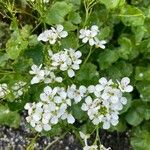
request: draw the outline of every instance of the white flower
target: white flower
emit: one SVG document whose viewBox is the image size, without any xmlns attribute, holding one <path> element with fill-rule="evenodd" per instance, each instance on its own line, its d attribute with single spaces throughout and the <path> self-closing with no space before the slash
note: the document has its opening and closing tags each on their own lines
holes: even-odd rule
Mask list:
<svg viewBox="0 0 150 150">
<path fill-rule="evenodd" d="M 54 33 L 56 33 L 56 36 L 57 34 L 58 38 L 62 39 L 60 38 L 64 38 L 68 36 L 68 35 L 67 31 L 63 31 L 64 27 L 61 25 L 56 25 L 56 29 L 53 27 L 51 28 Z"/>
<path fill-rule="evenodd" d="M 65 31 L 63 31 L 64 27 L 61 25 L 56 25 L 56 28 L 52 27 L 51 26 L 51 30 L 46 30 L 38 36 L 38 41 L 42 41 L 45 42 L 49 41 L 49 43 L 53 45 L 54 44 L 56 43 L 58 39 L 64 38 L 69 34 Z"/>
<path fill-rule="evenodd" d="M 40 94 L 40 99 L 43 101 L 49 102 L 52 101 L 57 92 L 57 88 L 52 89 L 52 88 L 48 86 L 44 88 L 44 92 Z"/>
<path fill-rule="evenodd" d="M 121 82 L 118 82 L 120 90 L 123 92 L 132 92 L 133 90 L 133 88 L 130 84 L 129 86 L 130 80 L 128 77 L 123 77 L 125 78 L 122 78 Z"/>
<path fill-rule="evenodd" d="M 79 59 L 82 55 L 80 51 L 74 51 L 76 50 L 69 48 L 71 49 L 64 49 L 64 51 L 61 51 L 57 53 L 53 54 L 51 53 L 53 52 L 49 51 L 49 55 L 52 61 L 52 63 L 51 63 L 53 67 L 60 67 L 58 68 L 62 71 L 67 71 L 69 77 L 71 77 L 71 78 L 75 76 L 75 71 L 73 70 L 77 70 L 81 67 L 78 66 L 81 64 L 82 60 Z"/>
<path fill-rule="evenodd" d="M 94 36 L 95 38 L 96 36 L 97 35 L 99 31 L 97 26 L 95 25 L 91 27 L 91 30 L 83 29 L 80 30 L 80 33 L 79 38 L 82 39 L 82 42 L 85 43 L 89 42 L 89 45 L 92 46 L 95 44 Z"/>
<path fill-rule="evenodd" d="M 1 85 L 0 83 L 0 98 L 3 98 L 10 92 L 6 83 L 2 83 Z"/>
<path fill-rule="evenodd" d="M 55 33 L 51 30 L 46 30 L 38 36 L 38 41 L 42 41 L 45 42 L 49 41 L 49 43 L 53 45 L 54 44 L 56 43 L 57 38 L 57 34 Z"/>
<path fill-rule="evenodd" d="M 76 103 L 80 102 L 85 95 L 86 91 L 86 87 L 84 86 L 80 86 L 78 90 L 76 87 L 77 86 L 73 84 L 73 86 L 72 84 L 69 88 L 68 86 L 67 92 L 68 96 L 70 99 L 74 99 L 75 103 Z"/>
<path fill-rule="evenodd" d="M 105 44 L 108 43 L 104 40 L 100 40 L 97 38 L 95 38 L 95 46 L 100 48 L 105 49 Z"/>
<path fill-rule="evenodd" d="M 34 65 L 31 66 L 31 68 L 32 70 L 28 72 L 32 75 L 36 75 L 32 78 L 31 83 L 32 84 L 38 83 L 44 79 L 44 70 L 41 70 L 42 64 L 38 67 L 38 66 L 34 64 Z"/>
<path fill-rule="evenodd" d="M 88 41 L 90 46 L 96 45 L 94 46 L 99 47 L 101 47 L 99 48 L 105 49 L 105 47 L 106 41 L 104 40 L 99 40 L 97 37 L 97 36 L 99 32 L 98 26 L 94 25 L 90 27 L 92 28 L 90 29 L 82 29 L 78 32 L 80 33 L 79 38 L 82 39 L 82 43 L 87 43 Z"/>
</svg>

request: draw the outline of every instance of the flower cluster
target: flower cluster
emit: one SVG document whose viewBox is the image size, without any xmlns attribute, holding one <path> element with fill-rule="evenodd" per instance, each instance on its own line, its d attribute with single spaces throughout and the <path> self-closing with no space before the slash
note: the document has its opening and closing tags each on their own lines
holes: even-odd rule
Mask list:
<svg viewBox="0 0 150 150">
<path fill-rule="evenodd" d="M 24 90 L 24 86 L 28 83 L 21 81 L 20 81 L 16 83 L 11 87 L 12 91 L 13 94 L 16 99 L 23 95 Z"/>
<path fill-rule="evenodd" d="M 71 49 L 66 49 L 57 53 L 53 54 L 52 51 L 49 50 L 49 58 L 51 62 L 51 66 L 50 67 L 46 66 L 47 67 L 42 68 L 42 64 L 39 66 L 35 65 L 32 65 L 31 69 L 33 70 L 29 71 L 29 73 L 34 76 L 31 81 L 31 85 L 32 84 L 38 83 L 44 81 L 44 83 L 50 83 L 57 82 L 59 83 L 63 81 L 62 77 L 57 77 L 54 72 L 59 70 L 57 69 L 60 69 L 62 71 L 67 71 L 69 77 L 71 77 L 75 76 L 75 74 L 74 70 L 78 70 L 80 68 L 79 66 L 83 60 L 79 59 L 82 55 L 83 54 L 79 51 L 74 51 L 76 50 L 69 48 Z"/>
<path fill-rule="evenodd" d="M 104 40 L 99 40 L 97 37 L 97 36 L 99 32 L 98 26 L 94 25 L 89 29 L 81 29 L 80 32 L 79 38 L 82 39 L 82 42 L 85 43 L 89 42 L 90 47 L 91 46 L 95 45 L 97 47 L 101 47 L 99 48 L 105 49 L 105 47 L 106 41 Z"/>
<path fill-rule="evenodd" d="M 79 58 L 83 55 L 82 54 L 80 51 L 76 51 L 76 50 L 69 48 L 71 49 L 64 49 L 64 50 L 54 54 L 53 55 L 52 51 L 49 51 L 49 55 L 52 62 L 52 66 L 55 67 L 60 67 L 58 68 L 62 71 L 67 71 L 69 77 L 71 77 L 75 76 L 75 74 L 74 70 L 78 70 L 80 68 L 79 65 L 81 64 L 82 60 Z"/>
<path fill-rule="evenodd" d="M 73 84 L 66 89 L 62 87 L 54 87 L 53 90 L 50 86 L 45 87 L 43 93 L 40 94 L 40 102 L 36 104 L 34 103 L 27 103 L 25 107 L 28 111 L 28 113 L 27 122 L 39 132 L 40 132 L 44 129 L 46 131 L 51 129 L 51 126 L 58 123 L 60 118 L 62 120 L 67 119 L 67 122 L 71 124 L 75 122 L 75 120 L 71 113 L 67 111 L 69 107 L 73 104 L 74 105 L 85 100 L 82 104 L 81 110 L 86 111 L 89 117 L 92 121 L 94 125 L 98 125 L 99 123 L 103 123 L 103 128 L 106 129 L 110 128 L 110 124 L 114 126 L 118 124 L 119 115 L 119 111 L 123 109 L 123 105 L 127 104 L 127 100 L 123 95 L 124 92 L 130 92 L 134 89 L 133 88 L 129 83 L 130 82 L 129 78 L 125 77 L 120 81 L 122 82 L 117 81 L 117 83 L 115 83 L 111 80 L 106 81 L 108 80 L 104 77 L 99 80 L 99 84 L 95 85 L 90 85 L 90 86 L 86 88 L 86 87 L 82 85 L 78 88 Z M 46 129 L 45 129 L 45 126 L 50 128 Z"/>
<path fill-rule="evenodd" d="M 83 103 L 81 108 L 83 111 L 87 111 L 89 118 L 93 123 L 94 125 L 98 125 L 99 123 L 103 123 L 103 128 L 106 129 L 110 128 L 110 125 L 116 126 L 118 123 L 119 116 L 119 111 L 123 109 L 123 104 L 124 106 L 127 102 L 127 100 L 123 95 L 124 92 L 130 92 L 134 89 L 133 88 L 131 85 L 127 85 L 130 83 L 130 79 L 126 77 L 125 77 L 120 81 L 122 82 L 117 81 L 117 83 L 115 83 L 111 80 L 106 81 L 108 80 L 104 77 L 99 80 L 99 84 L 95 85 L 96 86 L 93 85 L 89 86 L 88 89 L 89 95 L 85 98 L 85 102 Z"/>
<path fill-rule="evenodd" d="M 44 83 L 47 83 L 60 82 L 58 83 L 62 82 L 62 77 L 57 77 L 54 72 L 55 68 L 51 67 L 46 67 L 42 68 L 42 64 L 39 66 L 38 66 L 34 64 L 31 66 L 31 70 L 28 72 L 32 75 L 34 75 L 34 76 L 31 81 L 31 84 L 34 84 L 44 81 Z"/>
<path fill-rule="evenodd" d="M 38 41 L 48 42 L 53 45 L 54 44 L 55 44 L 58 39 L 65 38 L 67 35 L 68 37 L 68 35 L 67 31 L 62 30 L 65 28 L 61 25 L 56 25 L 56 28 L 52 27 L 51 28 L 50 30 L 46 30 L 38 36 Z"/>
<path fill-rule="evenodd" d="M 11 87 L 7 87 L 9 86 L 5 83 L 0 84 L 0 98 L 3 98 L 10 94 L 14 97 L 13 98 L 17 99 L 21 96 L 22 96 L 25 91 L 25 87 L 27 83 L 22 81 L 19 81 L 17 82 L 13 85 Z"/>
<path fill-rule="evenodd" d="M 0 83 L 0 98 L 3 98 L 10 92 L 6 83 L 2 83 L 1 85 Z"/>
<path fill-rule="evenodd" d="M 75 121 L 74 117 L 67 111 L 67 109 L 70 105 L 71 107 L 71 99 L 68 98 L 64 88 L 56 87 L 52 89 L 52 88 L 48 86 L 44 88 L 43 93 L 40 94 L 40 102 L 36 103 L 28 103 L 25 105 L 25 109 L 28 110 L 28 117 L 26 117 L 27 122 L 30 123 L 31 126 L 35 128 L 36 131 L 40 132 L 43 130 L 47 131 L 51 130 L 51 127 L 59 122 L 59 120 L 64 120 L 66 119 L 68 123 L 73 124 Z"/>
</svg>

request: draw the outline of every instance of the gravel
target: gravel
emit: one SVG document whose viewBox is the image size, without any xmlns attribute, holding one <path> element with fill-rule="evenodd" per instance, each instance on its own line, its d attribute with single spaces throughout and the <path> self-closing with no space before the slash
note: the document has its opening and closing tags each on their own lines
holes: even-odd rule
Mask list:
<svg viewBox="0 0 150 150">
<path fill-rule="evenodd" d="M 27 126 L 25 119 L 24 118 L 26 117 L 22 117 L 22 120 L 19 128 L 17 129 L 12 128 L 5 126 L 0 126 L 0 150 L 26 150 L 27 148 L 31 143 L 34 139 L 36 135 L 35 133 L 31 132 Z M 57 140 L 58 137 L 54 138 L 47 137 L 43 136 L 39 136 L 35 141 L 35 143 L 33 146 L 35 150 L 82 150 L 82 147 L 78 140 L 76 139 L 74 135 L 70 134 L 68 134 L 61 140 Z M 109 133 L 103 130 L 102 129 L 100 133 L 101 141 L 106 147 L 111 147 L 112 149 L 113 150 L 131 150 L 131 148 L 129 142 L 129 132 L 122 133 L 112 132 L 114 133 Z M 49 149 L 49 145 L 52 143 L 55 143 L 50 147 Z"/>
</svg>

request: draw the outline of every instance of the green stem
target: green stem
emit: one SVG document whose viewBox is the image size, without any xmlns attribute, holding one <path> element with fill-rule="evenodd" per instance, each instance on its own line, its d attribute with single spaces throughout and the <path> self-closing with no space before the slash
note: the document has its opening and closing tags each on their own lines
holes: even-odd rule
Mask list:
<svg viewBox="0 0 150 150">
<path fill-rule="evenodd" d="M 83 63 L 84 66 L 85 64 L 88 60 L 92 52 L 92 47 L 91 47 L 89 52 L 88 55 Z"/>
<path fill-rule="evenodd" d="M 46 146 L 44 150 L 48 150 L 52 145 L 56 143 L 61 139 L 67 134 L 67 132 L 65 133 L 59 137 L 57 138 L 53 141 L 47 145 L 47 148 Z"/>
</svg>

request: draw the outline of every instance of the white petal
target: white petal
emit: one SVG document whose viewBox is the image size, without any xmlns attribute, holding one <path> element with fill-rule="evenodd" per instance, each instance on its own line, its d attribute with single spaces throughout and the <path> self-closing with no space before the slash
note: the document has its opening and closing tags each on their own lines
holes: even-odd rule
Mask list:
<svg viewBox="0 0 150 150">
<path fill-rule="evenodd" d="M 110 127 L 110 123 L 108 122 L 104 122 L 103 125 L 103 129 L 109 129 Z"/>
<path fill-rule="evenodd" d="M 62 77 L 57 77 L 56 76 L 55 81 L 61 83 L 62 81 Z"/>
<path fill-rule="evenodd" d="M 88 88 L 88 91 L 89 93 L 93 93 L 95 89 L 95 86 L 94 85 L 90 85 Z"/>
<path fill-rule="evenodd" d="M 112 119 L 111 122 L 112 125 L 115 126 L 118 124 L 118 120 Z"/>
<path fill-rule="evenodd" d="M 44 126 L 43 124 L 43 129 L 46 131 L 50 131 L 51 130 L 51 126 L 49 124 L 45 124 Z"/>
<path fill-rule="evenodd" d="M 40 82 L 41 80 L 39 77 L 35 76 L 34 76 L 31 81 L 31 84 L 35 84 Z"/>
<path fill-rule="evenodd" d="M 42 123 L 44 124 L 48 124 L 49 120 L 45 118 L 42 118 Z"/>
<path fill-rule="evenodd" d="M 86 37 L 82 39 L 82 41 L 83 43 L 87 43 L 89 39 Z"/>
<path fill-rule="evenodd" d="M 126 97 L 121 97 L 121 99 L 120 100 L 123 105 L 126 105 L 127 104 L 127 100 Z"/>
<path fill-rule="evenodd" d="M 26 106 L 25 104 L 24 109 L 29 110 L 27 109 L 31 108 L 32 104 L 30 103 L 26 103 Z"/>
<path fill-rule="evenodd" d="M 63 26 L 59 24 L 60 25 L 56 25 L 56 28 L 58 32 L 59 32 L 63 31 L 64 27 Z"/>
<path fill-rule="evenodd" d="M 58 122 L 58 118 L 59 117 L 56 116 L 52 117 L 51 122 L 53 124 L 57 124 Z"/>
<path fill-rule="evenodd" d="M 82 93 L 86 93 L 86 89 L 87 90 L 85 86 L 81 85 L 79 88 L 79 91 Z"/>
<path fill-rule="evenodd" d="M 37 125 L 35 128 L 36 131 L 41 132 L 42 130 L 42 126 L 41 125 Z"/>
<path fill-rule="evenodd" d="M 96 43 L 95 42 L 93 38 L 92 38 L 90 39 L 89 40 L 89 45 L 92 46 Z"/>
<path fill-rule="evenodd" d="M 71 124 L 73 124 L 75 121 L 74 117 L 70 114 L 69 114 L 67 118 L 67 122 Z"/>
<path fill-rule="evenodd" d="M 42 118 L 41 117 L 39 114 L 34 113 L 33 115 L 33 119 L 36 121 L 38 121 Z"/>
<path fill-rule="evenodd" d="M 89 95 L 85 100 L 85 102 L 88 104 L 86 105 L 91 105 L 92 101 L 92 99 Z"/>
<path fill-rule="evenodd" d="M 89 109 L 87 105 L 84 103 L 83 103 L 81 107 L 81 108 L 83 111 L 87 111 Z"/>
<path fill-rule="evenodd" d="M 79 69 L 79 65 L 77 64 L 73 64 L 72 67 L 72 69 L 77 70 Z"/>
<path fill-rule="evenodd" d="M 122 77 L 121 84 L 125 85 L 128 85 L 130 83 L 130 79 L 128 77 L 124 77 L 123 79 Z"/>
<path fill-rule="evenodd" d="M 103 77 L 99 79 L 99 83 L 103 85 L 106 85 L 107 83 L 107 79 Z"/>
<path fill-rule="evenodd" d="M 74 75 L 75 77 L 75 72 L 71 69 L 69 69 L 68 71 L 68 75 L 71 79 Z"/>
<path fill-rule="evenodd" d="M 133 87 L 131 85 L 127 85 L 129 86 L 125 87 L 124 91 L 125 89 L 125 92 L 132 92 L 133 91 Z"/>
<path fill-rule="evenodd" d="M 68 32 L 67 31 L 64 31 L 60 32 L 59 36 L 60 34 L 60 37 L 64 38 L 68 36 Z"/>
<path fill-rule="evenodd" d="M 98 125 L 100 122 L 99 118 L 94 118 L 92 121 L 94 125 Z"/>
<path fill-rule="evenodd" d="M 45 93 L 41 93 L 40 95 L 40 99 L 43 101 L 48 101 L 48 97 Z"/>
</svg>

